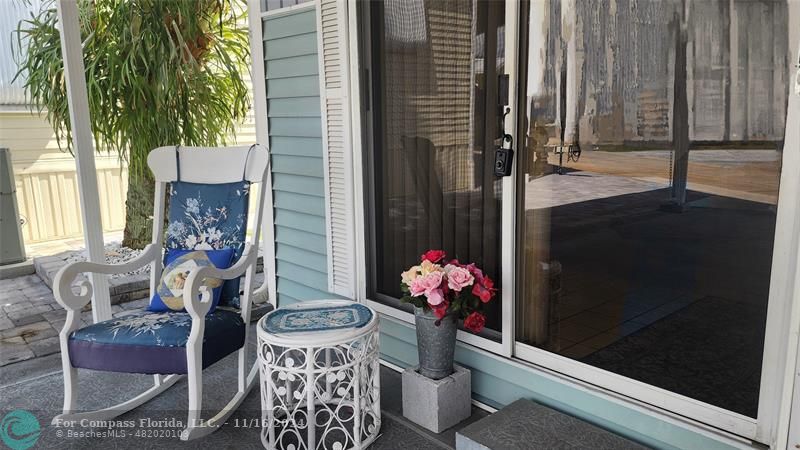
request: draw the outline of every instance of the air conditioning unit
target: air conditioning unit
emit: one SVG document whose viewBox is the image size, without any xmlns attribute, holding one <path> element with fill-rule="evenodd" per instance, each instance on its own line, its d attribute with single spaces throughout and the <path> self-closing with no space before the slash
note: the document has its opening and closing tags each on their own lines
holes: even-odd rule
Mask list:
<svg viewBox="0 0 800 450">
<path fill-rule="evenodd" d="M 0 265 L 18 263 L 26 260 L 25 249 L 20 227 L 20 220 L 16 196 L 16 187 L 14 179 L 10 150 L 6 148 L 0 148 Z"/>
</svg>

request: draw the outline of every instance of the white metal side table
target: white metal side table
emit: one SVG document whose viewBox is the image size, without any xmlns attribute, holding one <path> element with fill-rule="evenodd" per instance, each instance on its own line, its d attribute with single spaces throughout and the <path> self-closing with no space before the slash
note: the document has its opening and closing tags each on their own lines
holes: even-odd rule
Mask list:
<svg viewBox="0 0 800 450">
<path fill-rule="evenodd" d="M 379 320 L 375 311 L 361 304 L 343 300 L 325 300 L 297 304 L 276 309 L 260 319 L 257 326 L 258 350 L 261 384 L 262 425 L 261 440 L 266 449 L 305 450 L 328 449 L 337 450 L 365 448 L 373 442 L 379 433 L 381 422 L 379 364 Z"/>
</svg>

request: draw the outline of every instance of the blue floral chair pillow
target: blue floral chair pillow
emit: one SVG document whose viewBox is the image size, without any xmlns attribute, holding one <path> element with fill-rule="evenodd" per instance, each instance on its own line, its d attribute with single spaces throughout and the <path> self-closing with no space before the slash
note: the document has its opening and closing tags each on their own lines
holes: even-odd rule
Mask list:
<svg viewBox="0 0 800 450">
<path fill-rule="evenodd" d="M 201 184 L 178 181 L 171 183 L 166 246 L 167 250 L 218 250 L 228 248 L 233 249 L 232 265 L 238 261 L 243 251 L 246 237 L 250 182 L 244 181 L 221 184 Z M 227 280 L 222 287 L 219 305 L 239 308 L 240 277 L 231 280 Z"/>
<path fill-rule="evenodd" d="M 229 268 L 234 253 L 233 249 L 229 249 L 203 251 L 195 250 L 168 250 L 165 256 L 165 266 L 157 288 L 151 299 L 148 310 L 157 312 L 172 311 L 185 311 L 183 295 L 186 281 L 192 270 L 201 267 L 211 266 L 221 269 Z M 212 304 L 209 313 L 214 311 L 220 300 L 224 280 L 213 278 L 202 279 L 202 284 L 211 288 L 213 293 Z"/>
</svg>

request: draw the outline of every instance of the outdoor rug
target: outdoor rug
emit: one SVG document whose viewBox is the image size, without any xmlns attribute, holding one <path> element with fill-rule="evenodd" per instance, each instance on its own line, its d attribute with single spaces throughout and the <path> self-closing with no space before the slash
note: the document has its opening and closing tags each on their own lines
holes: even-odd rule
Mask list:
<svg viewBox="0 0 800 450">
<path fill-rule="evenodd" d="M 670 315 L 582 359 L 582 362 L 720 407 L 755 418 L 757 410 L 766 317 L 766 307 L 709 296 L 705 297 Z"/>
</svg>

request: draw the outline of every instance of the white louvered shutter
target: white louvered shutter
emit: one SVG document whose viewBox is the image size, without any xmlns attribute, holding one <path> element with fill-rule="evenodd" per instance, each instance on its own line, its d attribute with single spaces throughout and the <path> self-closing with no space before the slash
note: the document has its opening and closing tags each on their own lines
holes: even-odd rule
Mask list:
<svg viewBox="0 0 800 450">
<path fill-rule="evenodd" d="M 320 93 L 322 108 L 322 134 L 325 176 L 328 276 L 329 291 L 350 298 L 355 298 L 355 258 L 352 153 L 350 120 L 349 67 L 347 32 L 346 0 L 319 0 L 317 15 L 318 21 L 320 72 Z"/>
</svg>

